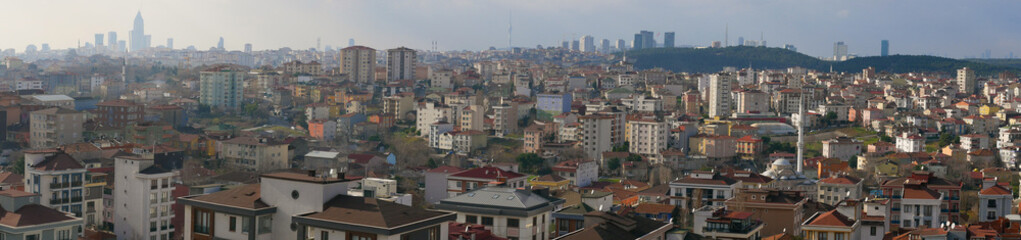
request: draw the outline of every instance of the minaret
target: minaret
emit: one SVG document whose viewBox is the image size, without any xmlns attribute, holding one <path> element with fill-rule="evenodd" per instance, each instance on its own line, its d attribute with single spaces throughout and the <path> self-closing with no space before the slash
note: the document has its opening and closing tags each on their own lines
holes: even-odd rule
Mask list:
<svg viewBox="0 0 1021 240">
<path fill-rule="evenodd" d="M 804 105 L 804 90 L 799 92 L 799 105 L 797 127 L 798 134 L 797 151 L 797 167 L 796 165 L 797 175 L 800 177 L 804 176 L 803 173 L 803 169 L 804 161 L 803 157 L 804 153 L 804 137 L 803 128 L 805 116 Z"/>
<path fill-rule="evenodd" d="M 126 83 L 126 57 L 122 59 L 122 68 L 121 79 L 123 83 Z"/>
</svg>

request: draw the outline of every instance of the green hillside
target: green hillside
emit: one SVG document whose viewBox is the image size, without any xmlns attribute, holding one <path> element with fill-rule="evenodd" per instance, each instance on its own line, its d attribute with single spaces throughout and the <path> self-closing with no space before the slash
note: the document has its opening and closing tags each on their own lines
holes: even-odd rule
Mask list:
<svg viewBox="0 0 1021 240">
<path fill-rule="evenodd" d="M 830 62 L 796 52 L 780 48 L 750 47 L 728 47 L 726 48 L 661 48 L 634 50 L 627 53 L 629 59 L 634 59 L 636 68 L 641 69 L 661 68 L 677 72 L 717 72 L 728 66 L 743 68 L 750 66 L 757 69 L 779 69 L 791 67 L 801 67 L 823 71 L 827 71 L 832 67 L 834 71 L 851 72 L 856 72 L 870 66 L 874 67 L 878 71 L 885 71 L 894 73 L 917 72 L 953 72 L 956 68 L 967 67 L 974 69 L 980 74 L 984 75 L 1006 71 L 1021 71 L 1021 68 L 1008 65 L 994 65 L 980 62 L 959 60 L 947 58 L 928 56 L 897 55 L 884 57 L 861 57 L 841 62 Z"/>
</svg>

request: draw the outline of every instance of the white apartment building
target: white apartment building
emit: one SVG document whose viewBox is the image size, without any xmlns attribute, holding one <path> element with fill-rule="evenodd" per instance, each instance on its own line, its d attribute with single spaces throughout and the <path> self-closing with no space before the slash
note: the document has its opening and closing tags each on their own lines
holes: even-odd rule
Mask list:
<svg viewBox="0 0 1021 240">
<path fill-rule="evenodd" d="M 970 94 L 975 93 L 975 88 L 977 83 L 976 78 L 974 71 L 966 67 L 957 70 L 956 82 L 958 86 L 958 93 L 965 93 Z"/>
<path fill-rule="evenodd" d="M 401 47 L 387 50 L 387 81 L 410 80 L 414 80 L 417 58 L 416 50 L 404 47 Z"/>
<path fill-rule="evenodd" d="M 992 221 L 1012 213 L 1013 203 L 1013 193 L 1011 189 L 998 184 L 996 178 L 988 178 L 983 180 L 983 189 L 979 191 L 978 196 L 979 213 L 978 220 L 982 222 Z"/>
<path fill-rule="evenodd" d="M 817 201 L 831 205 L 836 205 L 843 200 L 848 199 L 857 200 L 863 197 L 863 180 L 851 176 L 832 174 L 830 177 L 821 179 L 817 182 L 818 190 L 816 199 Z"/>
<path fill-rule="evenodd" d="M 425 137 L 426 136 L 430 136 L 430 126 L 434 123 L 445 121 L 452 121 L 454 116 L 452 110 L 448 107 L 432 102 L 427 102 L 422 104 L 421 104 L 416 108 L 417 112 L 416 118 L 416 128 L 419 132 L 419 136 Z"/>
<path fill-rule="evenodd" d="M 653 117 L 644 117 L 642 118 L 629 120 L 629 135 L 631 139 L 629 146 L 629 152 L 651 157 L 656 156 L 663 150 L 668 148 L 669 131 L 670 127 L 668 123 L 663 121 L 658 120 Z"/>
<path fill-rule="evenodd" d="M 894 211 L 895 214 L 900 214 L 900 226 L 907 228 L 935 228 L 940 226 L 941 204 L 944 194 L 925 187 L 909 186 L 904 186 L 903 197 L 899 204 L 895 203 L 893 208 L 899 208 L 901 211 Z"/>
<path fill-rule="evenodd" d="M 856 139 L 845 137 L 838 137 L 838 138 L 822 141 L 822 155 L 827 158 L 837 158 L 846 161 L 862 152 L 863 142 Z"/>
<path fill-rule="evenodd" d="M 725 117 L 730 115 L 732 103 L 731 95 L 732 85 L 735 80 L 735 76 L 731 73 L 720 73 L 716 74 L 710 75 L 709 84 L 709 117 Z"/>
<path fill-rule="evenodd" d="M 496 137 L 502 137 L 507 134 L 515 133 L 518 129 L 518 112 L 516 104 L 508 104 L 501 99 L 499 104 L 494 104 L 491 108 L 493 111 L 493 129 Z"/>
<path fill-rule="evenodd" d="M 915 134 L 909 134 L 905 133 L 897 136 L 895 140 L 895 148 L 897 152 L 922 152 L 924 148 L 924 139 L 921 135 Z"/>
<path fill-rule="evenodd" d="M 594 182 L 598 180 L 599 174 L 598 164 L 593 160 L 571 160 L 569 161 L 563 161 L 556 164 L 552 169 L 553 173 L 569 180 L 572 185 L 580 187 L 585 187 L 590 185 Z"/>
<path fill-rule="evenodd" d="M 691 201 L 701 201 L 703 206 L 724 206 L 725 201 L 735 196 L 736 192 L 740 187 L 742 181 L 721 175 L 717 172 L 703 171 L 692 171 L 688 176 L 671 182 L 669 195 L 670 199 L 670 204 L 679 206 L 683 209 L 692 209 L 694 205 Z"/>
<path fill-rule="evenodd" d="M 170 224 L 175 212 L 170 209 L 176 200 L 170 196 L 178 179 L 178 172 L 163 167 L 154 163 L 153 159 L 134 156 L 115 157 L 114 192 L 114 232 L 119 240 L 124 239 L 148 239 L 152 240 L 173 239 L 173 233 L 176 227 Z"/>
<path fill-rule="evenodd" d="M 288 167 L 289 157 L 288 148 L 289 144 L 265 138 L 259 138 L 243 136 L 233 138 L 228 140 L 220 141 L 217 149 L 218 157 L 225 160 L 226 164 L 237 168 L 249 171 L 260 171 L 280 169 Z"/>
<path fill-rule="evenodd" d="M 66 212 L 62 212 L 39 204 L 41 200 L 39 194 L 30 193 L 17 190 L 5 190 L 0 192 L 0 206 L 5 213 L 5 221 L 0 221 L 0 239 L 16 239 L 35 240 L 48 239 L 65 240 L 78 239 L 81 234 L 82 219 Z"/>
<path fill-rule="evenodd" d="M 38 202 L 43 205 L 64 212 L 72 213 L 78 217 L 83 216 L 83 196 L 85 177 L 87 170 L 80 162 L 70 155 L 58 150 L 47 149 L 25 151 L 24 182 L 26 192 L 39 194 L 41 198 Z"/>
<path fill-rule="evenodd" d="M 581 126 L 581 133 L 577 136 L 582 142 L 583 151 L 592 159 L 596 159 L 604 152 L 612 150 L 613 145 L 611 132 L 615 130 L 613 122 L 615 117 L 606 115 L 586 115 L 584 116 L 579 116 L 578 120 Z"/>
<path fill-rule="evenodd" d="M 480 224 L 487 227 L 495 236 L 512 239 L 533 239 L 546 240 L 551 239 L 549 231 L 552 221 L 552 213 L 558 204 L 563 204 L 564 200 L 560 199 L 552 201 L 535 193 L 525 190 L 521 190 L 509 187 L 495 186 L 483 188 L 454 197 L 442 200 L 436 205 L 437 209 L 455 212 L 457 216 L 455 221 L 463 223 Z"/>
<path fill-rule="evenodd" d="M 441 140 L 443 140 L 443 135 L 448 132 L 453 131 L 453 124 L 448 123 L 444 121 L 440 121 L 429 125 L 428 145 L 432 148 L 447 149 L 451 149 L 453 146 L 452 138 L 449 138 L 449 141 L 445 143 Z M 446 144 L 446 146 L 442 145 Z"/>
</svg>

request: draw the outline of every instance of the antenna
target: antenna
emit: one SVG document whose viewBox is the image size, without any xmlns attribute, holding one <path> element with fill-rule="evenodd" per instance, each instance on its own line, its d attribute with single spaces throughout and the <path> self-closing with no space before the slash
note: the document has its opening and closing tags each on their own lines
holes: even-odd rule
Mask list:
<svg viewBox="0 0 1021 240">
<path fill-rule="evenodd" d="M 508 49 L 514 48 L 512 46 L 512 11 L 509 11 L 508 18 Z"/>
<path fill-rule="evenodd" d="M 725 28 L 725 42 L 724 47 L 728 47 L 729 45 L 729 23 L 726 23 Z"/>
</svg>

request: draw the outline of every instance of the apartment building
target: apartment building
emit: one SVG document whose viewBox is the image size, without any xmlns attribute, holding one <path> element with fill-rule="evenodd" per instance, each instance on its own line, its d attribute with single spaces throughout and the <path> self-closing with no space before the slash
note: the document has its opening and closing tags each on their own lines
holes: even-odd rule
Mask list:
<svg viewBox="0 0 1021 240">
<path fill-rule="evenodd" d="M 496 167 L 482 167 L 463 171 L 449 175 L 446 180 L 446 186 L 447 197 L 454 197 L 488 185 L 494 182 L 499 182 L 503 183 L 507 186 L 516 188 L 526 186 L 527 175 L 522 174 L 511 171 L 507 171 Z"/>
<path fill-rule="evenodd" d="M 481 188 L 461 195 L 442 200 L 436 205 L 437 209 L 455 212 L 457 216 L 455 221 L 462 223 L 486 225 L 496 237 L 519 239 L 532 239 L 547 240 L 551 238 L 549 231 L 552 221 L 552 213 L 556 206 L 564 203 L 563 199 L 550 198 L 525 190 L 517 189 L 513 187 L 493 186 Z"/>
<path fill-rule="evenodd" d="M 116 99 L 116 100 L 104 101 L 96 104 L 97 109 L 93 111 L 96 115 L 94 120 L 105 127 L 115 127 L 120 128 L 132 125 L 144 121 L 145 112 L 143 104 L 139 104 L 132 101 Z"/>
<path fill-rule="evenodd" d="M 30 132 L 29 142 L 30 147 L 35 149 L 55 147 L 68 144 L 76 143 L 82 140 L 83 125 L 86 119 L 84 113 L 68 109 L 55 107 L 41 110 L 33 111 L 29 114 Z"/>
<path fill-rule="evenodd" d="M 231 111 L 240 109 L 243 99 L 244 77 L 246 73 L 242 69 L 232 66 L 220 66 L 205 70 L 200 72 L 199 102 L 206 105 L 220 109 Z"/>
<path fill-rule="evenodd" d="M 177 170 L 156 163 L 154 159 L 137 156 L 121 156 L 114 159 L 114 184 L 115 188 L 114 193 L 114 233 L 119 239 L 174 239 L 175 227 L 171 222 L 175 215 L 171 208 L 175 201 L 171 193 L 179 181 Z"/>
<path fill-rule="evenodd" d="M 351 46 L 340 50 L 340 58 L 341 64 L 340 69 L 340 73 L 347 75 L 349 80 L 359 83 L 372 83 L 375 79 L 376 50 L 365 46 Z"/>
<path fill-rule="evenodd" d="M 714 171 L 693 171 L 681 179 L 670 182 L 670 203 L 685 209 L 691 209 L 697 206 L 705 206 L 709 205 L 718 206 L 723 206 L 726 200 L 732 198 L 740 187 L 742 181 L 727 177 L 722 175 Z"/>
<path fill-rule="evenodd" d="M 263 171 L 288 168 L 289 158 L 288 148 L 289 144 L 266 138 L 261 138 L 243 136 L 221 141 L 217 150 L 218 158 L 223 159 L 227 165 L 248 171 Z"/>
<path fill-rule="evenodd" d="M 82 219 L 69 213 L 60 211 L 40 204 L 41 199 L 39 194 L 25 192 L 17 190 L 5 190 L 0 192 L 0 208 L 4 213 L 4 221 L 0 221 L 0 239 L 18 239 L 35 240 L 46 239 L 67 240 L 78 239 L 81 234 Z"/>
<path fill-rule="evenodd" d="M 649 157 L 656 157 L 662 151 L 668 148 L 670 128 L 669 124 L 661 119 L 657 119 L 653 116 L 643 116 L 627 120 L 630 140 L 629 147 L 629 152 Z"/>
<path fill-rule="evenodd" d="M 79 218 L 83 216 L 83 203 L 86 168 L 75 158 L 60 150 L 45 149 L 25 151 L 24 183 L 26 192 L 38 194 L 41 198 L 38 203 L 48 207 L 73 214 Z"/>
</svg>

